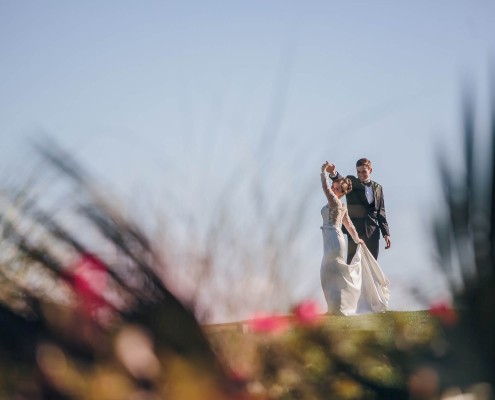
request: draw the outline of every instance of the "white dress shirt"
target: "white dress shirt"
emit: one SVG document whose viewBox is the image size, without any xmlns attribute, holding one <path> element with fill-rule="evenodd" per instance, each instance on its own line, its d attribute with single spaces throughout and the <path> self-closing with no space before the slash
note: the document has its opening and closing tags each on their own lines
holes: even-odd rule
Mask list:
<svg viewBox="0 0 495 400">
<path fill-rule="evenodd" d="M 371 186 L 364 185 L 365 191 L 365 195 L 367 199 L 369 204 L 371 204 L 374 200 L 374 195 L 373 190 Z M 369 182 L 371 181 L 366 181 Z"/>
</svg>

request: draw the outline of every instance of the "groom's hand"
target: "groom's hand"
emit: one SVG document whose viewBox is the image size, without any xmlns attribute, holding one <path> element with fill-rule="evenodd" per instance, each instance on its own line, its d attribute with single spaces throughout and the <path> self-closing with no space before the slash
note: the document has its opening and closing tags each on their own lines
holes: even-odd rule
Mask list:
<svg viewBox="0 0 495 400">
<path fill-rule="evenodd" d="M 384 238 L 386 242 L 386 244 L 385 249 L 389 249 L 391 246 L 391 240 L 390 236 L 386 235 L 385 237 L 384 235 Z"/>
</svg>

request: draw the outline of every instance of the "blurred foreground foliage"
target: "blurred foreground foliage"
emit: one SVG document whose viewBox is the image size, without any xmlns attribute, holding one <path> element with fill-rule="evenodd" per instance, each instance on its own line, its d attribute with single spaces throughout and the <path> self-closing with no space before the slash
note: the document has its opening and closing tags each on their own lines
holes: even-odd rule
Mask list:
<svg viewBox="0 0 495 400">
<path fill-rule="evenodd" d="M 3 187 L 0 199 L 0 399 L 171 399 L 175 400 L 272 399 L 446 399 L 469 393 L 471 399 L 491 399 L 495 379 L 495 140 L 495 109 L 492 113 L 491 153 L 481 172 L 477 172 L 472 102 L 466 101 L 464 111 L 465 173 L 454 175 L 444 162 L 440 167 L 446 202 L 445 213 L 440 213 L 434 224 L 439 263 L 452 287 L 454 304 L 436 304 L 427 312 L 398 312 L 352 317 L 321 316 L 307 304 L 298 305 L 291 316 L 270 315 L 235 324 L 215 326 L 201 326 L 195 313 L 194 302 L 171 290 L 165 278 L 170 268 L 159 251 L 140 226 L 122 213 L 115 201 L 107 196 L 71 157 L 51 143 L 38 147 L 51 172 L 42 179 L 28 182 L 23 188 Z"/>
<path fill-rule="evenodd" d="M 29 182 L 26 188 L 2 190 L 0 222 L 1 293 L 0 320 L 1 331 L 0 352 L 0 398 L 120 399 L 131 398 L 228 399 L 235 390 L 212 350 L 191 308 L 170 291 L 159 276 L 166 265 L 138 225 L 125 217 L 73 160 L 51 143 L 39 148 L 53 175 L 43 176 L 35 183 Z M 43 197 L 36 192 L 41 185 Z"/>
<path fill-rule="evenodd" d="M 245 382 L 250 393 L 257 394 L 262 398 L 277 399 L 354 399 L 409 398 L 408 382 L 421 365 L 426 354 L 438 358 L 442 354 L 436 354 L 435 348 L 442 348 L 442 328 L 427 311 L 414 312 L 392 312 L 380 314 L 346 317 L 314 315 L 311 321 L 303 320 L 299 316 L 285 317 L 272 316 L 267 318 L 279 318 L 286 323 L 282 329 L 266 329 L 255 320 L 244 323 L 209 327 L 209 333 L 213 345 L 222 360 L 235 372 L 235 376 Z"/>
</svg>

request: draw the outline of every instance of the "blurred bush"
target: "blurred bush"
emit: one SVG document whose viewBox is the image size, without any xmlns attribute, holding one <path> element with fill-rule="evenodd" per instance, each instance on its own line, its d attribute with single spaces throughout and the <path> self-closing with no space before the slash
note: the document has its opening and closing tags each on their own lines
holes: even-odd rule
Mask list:
<svg viewBox="0 0 495 400">
<path fill-rule="evenodd" d="M 57 186 L 55 191 L 38 193 L 33 182 L 20 189 L 10 188 L 2 192 L 0 223 L 1 238 L 0 249 L 2 261 L 1 279 L 3 305 L 0 309 L 1 338 L 0 345 L 0 392 L 3 398 L 73 398 L 102 399 L 145 398 L 210 399 L 231 398 L 233 387 L 213 352 L 191 308 L 183 304 L 166 286 L 157 274 L 166 267 L 139 226 L 123 216 L 113 204 L 103 197 L 103 193 L 73 160 L 51 143 L 38 148 L 60 180 L 66 187 Z"/>
</svg>

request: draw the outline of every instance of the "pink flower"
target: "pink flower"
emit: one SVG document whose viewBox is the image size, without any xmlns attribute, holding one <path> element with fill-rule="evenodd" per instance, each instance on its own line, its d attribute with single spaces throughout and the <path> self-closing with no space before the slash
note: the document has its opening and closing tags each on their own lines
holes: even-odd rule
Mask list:
<svg viewBox="0 0 495 400">
<path fill-rule="evenodd" d="M 300 303 L 294 307 L 293 312 L 295 316 L 298 323 L 302 325 L 313 325 L 320 321 L 320 314 L 318 306 L 316 302 L 312 300 L 307 300 Z"/>
<path fill-rule="evenodd" d="M 456 311 L 449 304 L 441 302 L 442 303 L 435 303 L 430 306 L 429 313 L 432 316 L 439 319 L 444 325 L 449 326 L 454 326 L 458 321 L 458 315 Z"/>
<path fill-rule="evenodd" d="M 286 330 L 289 326 L 288 318 L 280 315 L 272 315 L 264 313 L 257 313 L 255 317 L 248 322 L 249 327 L 252 332 L 261 333 L 280 333 Z"/>
<path fill-rule="evenodd" d="M 89 314 L 100 309 L 105 307 L 107 304 L 105 300 L 101 297 L 106 289 L 108 276 L 106 267 L 100 259 L 94 255 L 89 253 L 85 253 L 81 257 L 72 267 L 73 273 L 73 286 L 76 293 L 81 300 L 84 311 Z"/>
</svg>

